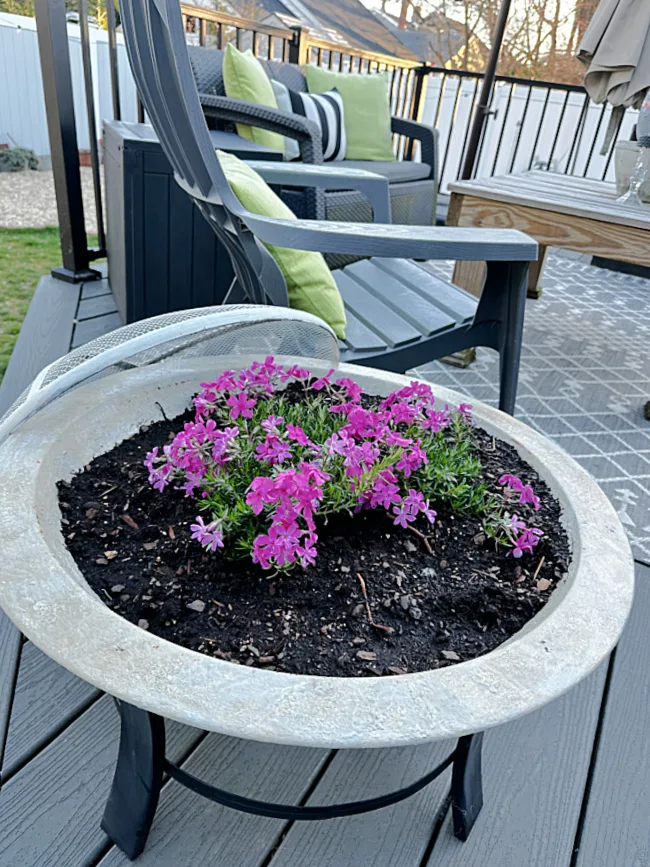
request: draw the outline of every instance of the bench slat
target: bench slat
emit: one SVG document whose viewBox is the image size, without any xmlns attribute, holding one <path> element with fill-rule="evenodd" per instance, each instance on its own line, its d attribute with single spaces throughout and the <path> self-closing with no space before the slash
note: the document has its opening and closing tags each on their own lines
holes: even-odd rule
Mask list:
<svg viewBox="0 0 650 867">
<path fill-rule="evenodd" d="M 346 307 L 352 311 L 364 324 L 381 337 L 391 348 L 402 345 L 421 339 L 421 333 L 408 322 L 403 319 L 363 286 L 344 273 L 336 272 L 335 277 Z"/>
<path fill-rule="evenodd" d="M 430 302 L 442 309 L 460 323 L 471 321 L 475 315 L 477 303 L 475 299 L 467 293 L 440 278 L 427 269 L 410 260 L 390 259 L 375 259 L 374 261 L 381 268 L 399 279 Z"/>
<path fill-rule="evenodd" d="M 388 348 L 386 342 L 379 337 L 376 333 L 369 328 L 354 314 L 352 310 L 346 308 L 347 322 L 346 337 L 345 343 L 350 351 L 382 351 Z"/>
<path fill-rule="evenodd" d="M 344 269 L 346 273 L 367 287 L 369 291 L 378 296 L 401 317 L 408 321 L 425 336 L 431 336 L 455 325 L 457 320 L 452 318 L 430 299 L 415 291 L 402 281 L 380 267 L 377 260 L 362 260 Z"/>
</svg>

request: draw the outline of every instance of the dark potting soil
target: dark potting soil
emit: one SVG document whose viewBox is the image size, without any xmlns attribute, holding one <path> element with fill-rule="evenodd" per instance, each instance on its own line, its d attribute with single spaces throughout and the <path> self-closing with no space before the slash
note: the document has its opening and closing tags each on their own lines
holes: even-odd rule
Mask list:
<svg viewBox="0 0 650 867">
<path fill-rule="evenodd" d="M 493 487 L 505 471 L 531 483 L 542 504 L 532 523 L 545 532 L 532 554 L 516 560 L 483 538 L 477 517 L 454 515 L 444 504 L 433 503 L 439 515 L 433 528 L 425 521 L 414 526 L 427 536 L 430 549 L 416 533 L 396 527 L 382 511 L 338 518 L 319 528 L 318 557 L 314 566 L 271 577 L 249 561 L 229 561 L 219 552 L 205 554 L 188 529 L 198 513 L 195 501 L 172 489 L 160 494 L 150 486 L 143 460 L 149 450 L 166 442 L 191 415 L 172 420 L 153 423 L 90 464 L 69 483 L 58 483 L 64 539 L 89 585 L 110 609 L 154 634 L 190 649 L 239 664 L 287 672 L 329 676 L 377 676 L 435 669 L 486 654 L 514 634 L 543 607 L 570 562 L 569 541 L 559 521 L 561 508 L 532 468 L 510 446 L 475 428 L 475 445 L 484 469 L 483 479 Z"/>
</svg>

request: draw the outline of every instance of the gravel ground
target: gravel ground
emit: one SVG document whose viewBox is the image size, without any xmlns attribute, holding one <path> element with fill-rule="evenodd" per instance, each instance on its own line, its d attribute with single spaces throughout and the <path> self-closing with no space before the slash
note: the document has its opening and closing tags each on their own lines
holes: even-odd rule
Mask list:
<svg viewBox="0 0 650 867">
<path fill-rule="evenodd" d="M 0 173 L 0 227 L 9 228 L 37 228 L 57 225 L 58 221 L 54 189 L 53 172 L 49 171 L 28 171 L 13 173 Z M 91 168 L 81 167 L 81 172 L 86 228 L 88 233 L 97 233 Z"/>
</svg>

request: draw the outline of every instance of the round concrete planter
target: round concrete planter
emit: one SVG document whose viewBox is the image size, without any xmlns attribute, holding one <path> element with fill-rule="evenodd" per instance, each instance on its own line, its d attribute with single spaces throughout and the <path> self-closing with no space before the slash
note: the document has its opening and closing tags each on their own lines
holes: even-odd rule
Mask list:
<svg viewBox="0 0 650 867">
<path fill-rule="evenodd" d="M 63 543 L 55 484 L 135 432 L 141 424 L 160 418 L 158 400 L 170 417 L 182 411 L 205 377 L 233 365 L 233 360 L 218 358 L 166 363 L 122 373 L 70 392 L 24 423 L 0 445 L 0 607 L 37 646 L 72 672 L 110 694 L 162 716 L 205 729 L 254 740 L 319 747 L 376 747 L 415 744 L 479 731 L 523 715 L 551 701 L 588 675 L 615 645 L 630 609 L 633 592 L 633 562 L 626 536 L 611 504 L 585 471 L 553 443 L 511 417 L 474 401 L 475 419 L 490 432 L 508 442 L 542 475 L 563 505 L 563 519 L 572 544 L 573 560 L 568 573 L 543 610 L 511 639 L 485 656 L 435 671 L 380 678 L 328 678 L 280 673 L 238 666 L 182 648 L 138 628 L 108 609 L 89 587 Z M 370 393 L 386 394 L 408 382 L 408 378 L 360 367 L 341 365 L 340 374 L 354 378 Z M 458 404 L 463 396 L 443 388 L 433 388 L 439 400 Z"/>
</svg>

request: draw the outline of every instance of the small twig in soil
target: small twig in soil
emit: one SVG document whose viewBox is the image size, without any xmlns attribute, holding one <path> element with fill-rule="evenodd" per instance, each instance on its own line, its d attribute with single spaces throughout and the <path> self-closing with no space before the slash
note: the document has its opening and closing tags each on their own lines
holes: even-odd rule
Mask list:
<svg viewBox="0 0 650 867">
<path fill-rule="evenodd" d="M 496 451 L 496 440 L 494 436 L 492 438 L 492 446 L 491 451 Z"/>
<path fill-rule="evenodd" d="M 156 401 L 155 403 L 159 408 L 165 422 L 169 422 L 169 420 L 165 412 L 163 407 L 160 402 Z"/>
<path fill-rule="evenodd" d="M 376 628 L 384 631 L 391 635 L 394 631 L 391 627 L 385 625 L 379 624 L 374 620 L 369 603 L 365 581 L 360 573 L 357 573 L 357 577 L 359 581 L 364 599 L 367 612 L 368 619 L 371 625 Z"/>
<path fill-rule="evenodd" d="M 420 531 L 416 528 L 412 526 L 408 526 L 408 529 L 420 538 L 429 554 L 432 556 L 434 555 L 433 549 L 432 549 L 427 536 L 426 536 Z"/>
<path fill-rule="evenodd" d="M 541 569 L 545 561 L 545 556 L 542 556 L 542 557 L 537 566 L 532 579 L 534 581 L 536 580 Z"/>
</svg>

